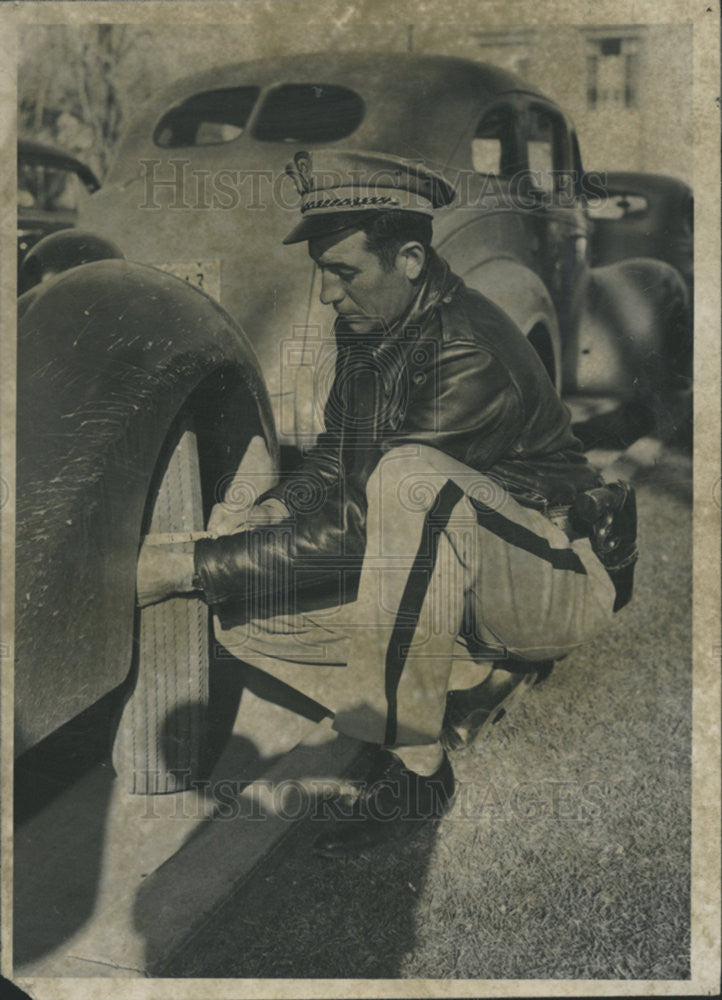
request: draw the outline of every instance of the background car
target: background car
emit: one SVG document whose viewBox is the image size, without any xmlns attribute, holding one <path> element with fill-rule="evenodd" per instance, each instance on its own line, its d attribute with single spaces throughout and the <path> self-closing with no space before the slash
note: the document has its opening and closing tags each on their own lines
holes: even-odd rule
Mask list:
<svg viewBox="0 0 722 1000">
<path fill-rule="evenodd" d="M 17 173 L 18 246 L 18 267 L 30 248 L 45 235 L 75 225 L 81 201 L 100 188 L 100 182 L 90 168 L 74 157 L 50 146 L 27 139 L 19 139 L 18 144 Z"/>
<path fill-rule="evenodd" d="M 694 202 L 692 189 L 681 180 L 658 174 L 642 174 L 634 172 L 610 172 L 605 175 L 604 197 L 587 200 L 587 212 L 594 223 L 591 260 L 592 266 L 605 264 L 631 257 L 657 257 L 673 265 L 682 275 L 691 290 L 692 284 Z"/>
<path fill-rule="evenodd" d="M 284 247 L 281 241 L 298 219 L 298 197 L 284 167 L 296 150 L 329 147 L 369 149 L 423 161 L 455 183 L 458 198 L 435 221 L 435 246 L 464 280 L 504 308 L 534 345 L 557 387 L 564 393 L 602 393 L 653 402 L 672 378 L 676 344 L 688 337 L 686 283 L 652 236 L 643 246 L 650 256 L 590 262 L 594 226 L 586 203 L 607 197 L 603 176 L 585 174 L 573 126 L 560 108 L 515 76 L 483 64 L 445 57 L 341 54 L 265 60 L 234 65 L 177 83 L 137 115 L 106 181 L 78 215 L 82 231 L 120 248 L 125 258 L 77 265 L 45 282 L 42 266 L 32 277 L 34 287 L 21 298 L 17 676 L 18 748 L 28 747 L 128 678 L 116 760 L 120 768 L 129 742 L 138 744 L 126 772 L 156 774 L 152 782 L 128 781 L 132 791 L 169 791 L 196 751 L 207 688 L 207 612 L 187 601 L 167 605 L 185 624 L 163 620 L 163 611 L 134 612 L 133 587 L 137 549 L 144 531 L 193 531 L 203 524 L 222 484 L 258 439 L 277 468 L 279 441 L 287 462 L 315 440 L 333 371 L 332 315 L 319 302 L 319 277 L 303 245 Z M 79 263 L 72 251 L 78 232 L 63 238 L 68 262 Z M 161 654 L 156 636 L 178 635 Z M 166 739 L 169 715 L 181 720 Z M 653 237 L 666 220 L 653 217 Z M 188 655 L 190 633 L 196 637 L 194 654 Z"/>
<path fill-rule="evenodd" d="M 305 396 L 331 321 L 317 302 L 317 279 L 303 247 L 283 248 L 280 241 L 293 224 L 299 200 L 284 167 L 295 149 L 332 146 L 376 150 L 426 162 L 457 185 L 457 201 L 435 219 L 436 248 L 466 281 L 502 306 L 532 341 L 561 392 L 631 395 L 662 377 L 668 342 L 690 336 L 682 314 L 684 293 L 672 268 L 660 265 L 666 220 L 656 215 L 644 258 L 658 263 L 631 268 L 622 261 L 611 271 L 591 269 L 590 250 L 597 233 L 587 210 L 587 197 L 607 200 L 604 175 L 585 173 L 573 125 L 559 107 L 515 76 L 490 66 L 454 58 L 416 55 L 352 55 L 344 52 L 231 65 L 176 83 L 138 115 L 128 131 L 103 188 L 84 208 L 81 225 L 118 243 L 128 258 L 163 267 L 202 285 L 241 323 L 255 349 L 269 387 L 282 443 L 302 446 L 319 431 L 318 407 Z M 606 306 L 610 298 L 624 306 L 615 313 Z M 302 366 L 288 361 L 303 356 Z M 655 371 L 647 371 L 653 353 Z"/>
<path fill-rule="evenodd" d="M 692 189 L 680 179 L 657 174 L 641 174 L 633 172 L 610 172 L 605 175 L 605 188 L 603 198 L 587 200 L 587 213 L 595 225 L 591 248 L 591 265 L 597 267 L 635 257 L 655 257 L 672 265 L 684 279 L 687 291 L 689 308 L 684 334 L 669 345 L 668 365 L 678 376 L 680 385 L 692 383 L 692 338 L 694 290 L 693 262 L 694 218 L 694 201 Z"/>
</svg>

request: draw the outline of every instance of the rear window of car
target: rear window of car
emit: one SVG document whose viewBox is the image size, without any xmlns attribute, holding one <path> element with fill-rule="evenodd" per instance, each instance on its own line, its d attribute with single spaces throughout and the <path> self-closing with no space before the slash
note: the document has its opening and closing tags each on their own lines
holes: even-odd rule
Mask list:
<svg viewBox="0 0 722 1000">
<path fill-rule="evenodd" d="M 221 144 L 232 141 L 242 134 L 257 100 L 260 90 L 256 85 L 207 91 L 194 95 L 168 111 L 156 127 L 153 138 L 156 145 L 167 148 Z"/>
<path fill-rule="evenodd" d="M 264 102 L 253 128 L 254 138 L 264 141 L 299 142 L 329 142 L 344 138 L 356 130 L 363 120 L 365 108 L 362 98 L 351 89 L 338 85 L 316 84 L 284 84 L 269 93 Z"/>
</svg>

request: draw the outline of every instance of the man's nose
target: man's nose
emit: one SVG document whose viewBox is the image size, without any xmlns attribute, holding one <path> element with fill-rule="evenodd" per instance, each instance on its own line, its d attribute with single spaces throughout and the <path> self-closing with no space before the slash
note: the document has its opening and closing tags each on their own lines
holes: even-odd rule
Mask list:
<svg viewBox="0 0 722 1000">
<path fill-rule="evenodd" d="M 341 281 L 337 276 L 327 272 L 323 272 L 322 277 L 320 296 L 320 301 L 325 305 L 333 304 L 342 300 L 344 296 L 344 292 Z"/>
</svg>

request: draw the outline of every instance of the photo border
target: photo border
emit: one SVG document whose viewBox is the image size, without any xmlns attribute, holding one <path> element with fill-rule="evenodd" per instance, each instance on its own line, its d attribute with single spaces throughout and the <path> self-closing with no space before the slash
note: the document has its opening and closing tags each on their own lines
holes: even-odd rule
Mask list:
<svg viewBox="0 0 722 1000">
<path fill-rule="evenodd" d="M 465 18 L 473 7 L 491 28 L 515 24 L 693 23 L 694 86 L 695 291 L 694 593 L 693 630 L 694 634 L 692 796 L 693 801 L 691 952 L 691 979 L 676 981 L 598 980 L 263 980 L 83 978 L 17 979 L 17 985 L 36 997 L 81 1000 L 152 998 L 222 1000 L 246 998 L 358 997 L 647 996 L 694 995 L 717 992 L 720 985 L 720 683 L 720 423 L 719 400 L 720 346 L 720 257 L 719 4 L 644 0 L 633 4 L 603 0 L 590 7 L 571 0 L 521 0 L 505 5 L 497 0 L 445 0 L 442 16 Z M 1 291 L 0 469 L 5 491 L 2 506 L 2 654 L 2 757 L 0 763 L 3 793 L 0 826 L 2 857 L 2 974 L 12 979 L 12 836 L 13 690 L 12 651 L 15 484 L 15 214 L 18 27 L 26 24 L 119 22 L 161 25 L 167 21 L 195 24 L 232 22 L 241 8 L 268 17 L 269 4 L 252 0 L 205 2 L 198 0 L 151 0 L 147 2 L 108 0 L 3 3 L 0 13 L 0 152 L 2 172 Z M 317 32 L 324 16 L 338 18 L 351 8 L 389 12 L 388 6 L 375 0 L 344 3 L 317 0 L 309 5 L 309 25 Z M 393 4 L 394 18 L 422 17 L 442 8 L 441 1 L 415 3 L 407 0 Z M 295 0 L 277 0 L 276 9 Z"/>
</svg>

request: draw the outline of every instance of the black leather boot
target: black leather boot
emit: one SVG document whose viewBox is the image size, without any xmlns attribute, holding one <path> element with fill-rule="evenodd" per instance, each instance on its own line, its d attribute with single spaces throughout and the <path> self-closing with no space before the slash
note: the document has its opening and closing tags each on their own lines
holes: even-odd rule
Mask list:
<svg viewBox="0 0 722 1000">
<path fill-rule="evenodd" d="M 442 746 L 447 750 L 454 750 L 471 745 L 486 728 L 503 717 L 512 700 L 529 688 L 537 680 L 538 670 L 533 670 L 522 673 L 495 667 L 484 681 L 469 689 L 448 691 L 441 738 Z M 539 663 L 540 669 L 547 664 Z"/>
<path fill-rule="evenodd" d="M 418 774 L 406 768 L 400 758 L 390 750 L 382 749 L 377 754 L 358 799 L 347 817 L 338 819 L 332 828 L 318 837 L 314 845 L 315 852 L 328 857 L 348 855 L 385 843 L 398 841 L 415 832 L 424 821 L 437 819 L 445 813 L 453 797 L 455 786 L 453 771 L 446 755 L 435 773 L 427 777 Z"/>
</svg>

